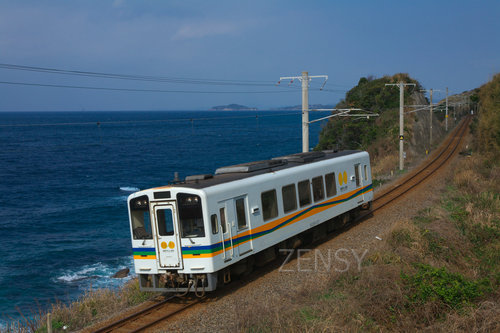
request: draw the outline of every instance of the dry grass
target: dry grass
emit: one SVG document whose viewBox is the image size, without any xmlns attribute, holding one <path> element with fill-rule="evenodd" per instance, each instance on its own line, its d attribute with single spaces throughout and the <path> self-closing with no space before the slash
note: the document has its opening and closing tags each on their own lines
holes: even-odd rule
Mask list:
<svg viewBox="0 0 500 333">
<path fill-rule="evenodd" d="M 481 108 L 480 109 L 480 115 L 477 126 L 477 135 L 476 146 L 483 152 L 498 152 L 500 149 L 500 104 L 497 102 L 500 95 L 500 73 L 497 73 L 492 79 L 491 81 L 481 87 L 479 94 Z"/>
<path fill-rule="evenodd" d="M 73 330 L 82 328 L 89 325 L 100 321 L 129 307 L 143 302 L 154 295 L 150 293 L 144 293 L 139 290 L 138 281 L 133 280 L 117 290 L 103 289 L 90 290 L 84 293 L 78 300 L 67 305 L 60 303 L 53 305 L 50 311 L 55 322 L 69 327 Z"/>
<path fill-rule="evenodd" d="M 478 180 L 479 178 L 477 174 L 473 171 L 469 169 L 464 169 L 466 170 L 461 170 L 456 173 L 453 179 L 453 183 L 459 187 L 463 189 L 465 189 L 470 192 L 478 192 L 479 188 Z"/>
<path fill-rule="evenodd" d="M 500 206 L 498 166 L 488 164 L 491 159 L 479 156 L 462 159 L 456 174 L 447 182 L 454 185 L 444 193 L 442 201 L 424 211 L 415 219 L 403 219 L 384 235 L 379 249 L 367 258 L 361 271 L 356 269 L 325 281 L 317 281 L 302 287 L 302 291 L 294 295 L 270 300 L 267 304 L 253 304 L 249 301 L 237 325 L 228 330 L 256 332 L 284 331 L 288 332 L 363 331 L 411 331 L 420 330 L 444 332 L 487 332 L 500 331 L 500 272 Z M 418 266 L 441 271 L 443 276 L 427 275 L 437 285 L 444 281 L 451 292 L 453 283 L 477 292 L 469 298 L 459 293 L 463 299 L 457 303 L 433 294 L 427 298 L 415 293 L 415 285 L 410 286 L 408 281 L 423 283 L 407 277 L 417 276 Z M 389 166 L 391 159 L 387 157 L 384 162 Z M 446 296 L 449 290 L 445 288 L 442 292 Z M 451 277 L 452 281 L 438 280 Z"/>
<path fill-rule="evenodd" d="M 399 159 L 398 155 L 394 154 L 390 154 L 386 155 L 379 155 L 378 160 L 372 164 L 372 173 L 374 178 L 378 178 L 385 177 L 390 174 L 391 170 L 395 170 L 399 164 Z"/>
<path fill-rule="evenodd" d="M 470 309 L 465 313 L 462 311 L 451 311 L 449 312 L 445 321 L 432 323 L 428 329 L 429 331 L 454 332 L 498 332 L 499 326 L 497 318 L 500 318 L 500 308 L 498 305 L 498 301 L 492 301 L 489 300 L 478 303 L 476 307 Z"/>
<path fill-rule="evenodd" d="M 99 322 L 130 307 L 142 303 L 156 294 L 150 293 L 145 293 L 140 291 L 137 279 L 130 281 L 120 288 L 115 290 L 107 289 L 92 289 L 87 291 L 77 300 L 69 304 L 65 304 L 60 302 L 54 304 L 47 312 L 51 313 L 52 317 L 53 332 L 61 332 L 74 331 Z M 40 310 L 38 313 L 33 313 L 19 321 L 11 323 L 0 332 L 46 332 L 47 317 L 46 312 Z"/>
</svg>

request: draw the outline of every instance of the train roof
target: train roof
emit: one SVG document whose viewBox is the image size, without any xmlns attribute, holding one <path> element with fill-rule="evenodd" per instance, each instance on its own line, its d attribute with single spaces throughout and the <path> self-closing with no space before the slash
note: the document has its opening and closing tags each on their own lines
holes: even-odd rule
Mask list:
<svg viewBox="0 0 500 333">
<path fill-rule="evenodd" d="M 188 176 L 183 182 L 176 182 L 168 186 L 156 188 L 159 189 L 170 187 L 186 187 L 196 189 L 200 189 L 251 177 L 307 164 L 354 154 L 362 152 L 358 150 L 346 150 L 341 152 L 333 151 L 319 151 L 300 153 L 273 158 L 270 160 L 258 161 L 223 167 L 217 169 L 215 175 L 207 174 Z"/>
</svg>

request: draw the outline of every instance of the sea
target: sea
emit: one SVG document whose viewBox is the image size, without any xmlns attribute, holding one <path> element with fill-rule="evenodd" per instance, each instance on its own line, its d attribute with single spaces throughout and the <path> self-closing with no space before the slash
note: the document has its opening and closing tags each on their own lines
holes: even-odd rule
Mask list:
<svg viewBox="0 0 500 333">
<path fill-rule="evenodd" d="M 61 302 L 68 303 L 82 295 L 86 290 L 100 288 L 116 288 L 134 276 L 131 242 L 126 201 L 128 195 L 138 190 L 169 184 L 177 171 L 181 179 L 189 175 L 213 173 L 217 167 L 265 159 L 300 152 L 302 148 L 301 111 L 133 111 L 93 112 L 47 112 L 0 112 L 0 325 L 50 308 L 50 303 Z M 310 146 L 315 147 L 322 124 L 318 122 L 310 125 Z M 110 278 L 116 271 L 128 267 L 132 273 L 125 279 Z"/>
</svg>

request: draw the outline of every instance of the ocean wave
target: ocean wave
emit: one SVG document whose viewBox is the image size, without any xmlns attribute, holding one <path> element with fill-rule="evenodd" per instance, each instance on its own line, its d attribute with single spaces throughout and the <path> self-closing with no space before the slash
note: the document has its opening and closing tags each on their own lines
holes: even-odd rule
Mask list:
<svg viewBox="0 0 500 333">
<path fill-rule="evenodd" d="M 130 186 L 122 186 L 124 187 L 120 187 L 118 188 L 122 191 L 129 192 L 135 192 L 140 190 L 139 188 Z"/>
<path fill-rule="evenodd" d="M 74 282 L 83 280 L 88 279 L 99 278 L 99 276 L 97 275 L 90 275 L 93 273 L 98 270 L 99 266 L 103 266 L 102 265 L 101 263 L 97 263 L 96 266 L 92 267 L 86 267 L 81 269 L 76 272 L 72 272 L 68 271 L 62 274 L 61 276 L 57 277 L 58 280 L 66 282 Z"/>
<path fill-rule="evenodd" d="M 83 288 L 91 286 L 94 287 L 105 287 L 118 286 L 134 277 L 133 268 L 133 259 L 129 256 L 122 258 L 113 263 L 107 263 L 99 262 L 92 264 L 79 267 L 73 270 L 69 269 L 60 271 L 54 279 L 55 282 L 81 286 Z M 130 273 L 127 277 L 120 279 L 110 277 L 122 268 L 130 268 Z"/>
</svg>

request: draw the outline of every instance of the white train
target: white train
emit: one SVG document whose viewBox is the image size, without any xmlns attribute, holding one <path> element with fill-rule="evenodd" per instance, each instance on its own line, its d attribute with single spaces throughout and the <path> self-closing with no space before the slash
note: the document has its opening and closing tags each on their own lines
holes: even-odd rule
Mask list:
<svg viewBox="0 0 500 333">
<path fill-rule="evenodd" d="M 193 292 L 200 295 L 230 281 L 232 276 L 251 270 L 252 267 L 274 259 L 277 251 L 282 248 L 296 248 L 303 241 L 326 233 L 345 223 L 359 210 L 369 208 L 373 195 L 369 153 L 361 151 L 324 151 L 295 154 L 267 160 L 219 168 L 214 175 L 199 175 L 186 177 L 185 181 L 161 187 L 136 192 L 129 196 L 128 204 L 135 270 L 139 277 L 141 289 L 147 291 Z"/>
</svg>

